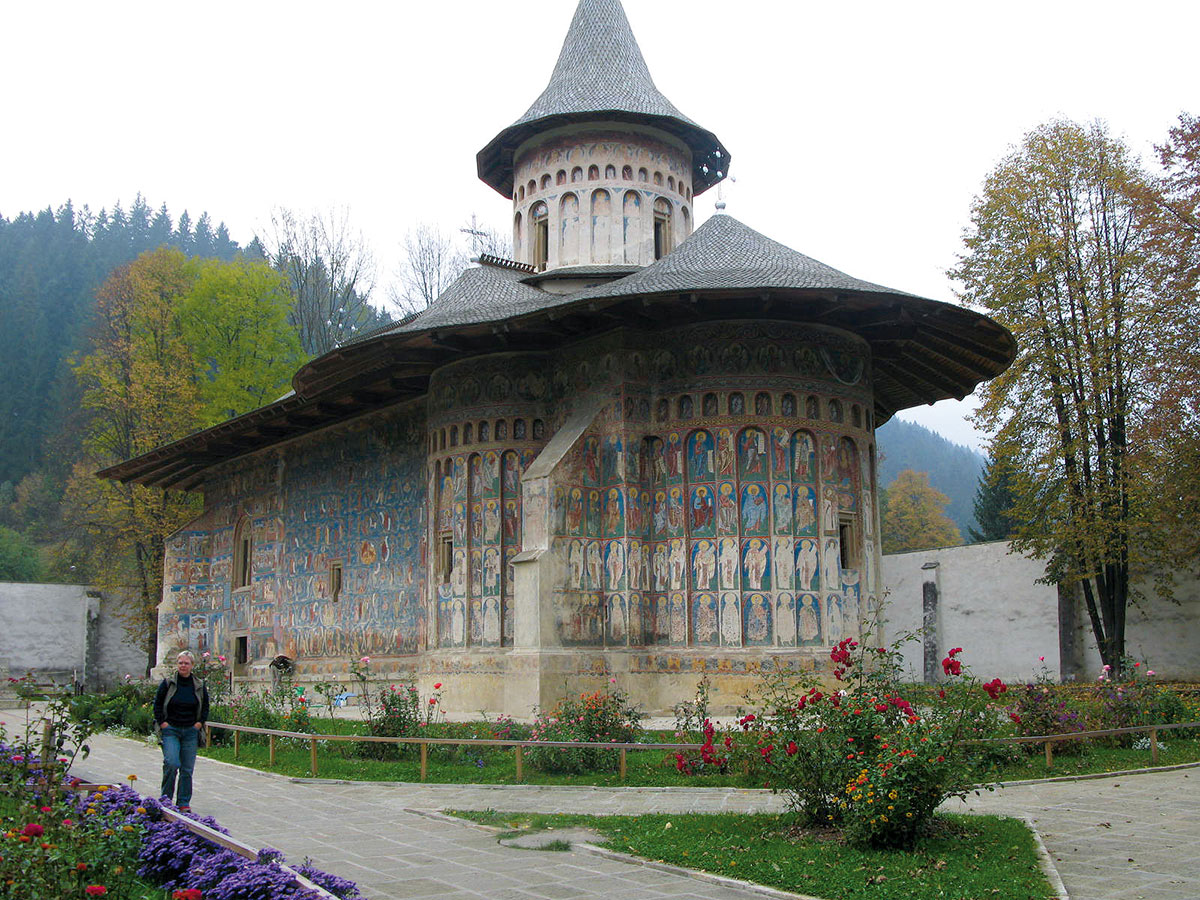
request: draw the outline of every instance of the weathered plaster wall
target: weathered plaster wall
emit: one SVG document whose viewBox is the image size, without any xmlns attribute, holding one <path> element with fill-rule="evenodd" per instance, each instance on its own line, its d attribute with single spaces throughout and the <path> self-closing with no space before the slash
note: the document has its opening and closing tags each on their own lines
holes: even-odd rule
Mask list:
<svg viewBox="0 0 1200 900">
<path fill-rule="evenodd" d="M 900 634 L 921 628 L 923 615 L 923 584 L 930 579 L 937 585 L 936 649 L 937 673 L 941 675 L 940 661 L 951 647 L 964 647 L 964 659 L 978 675 L 1012 680 L 1029 679 L 1044 664 L 1056 679 L 1060 675 L 1057 592 L 1054 586 L 1036 583 L 1046 570 L 1043 562 L 1008 553 L 1007 541 L 883 556 L 883 576 L 888 591 L 886 636 L 889 642 Z M 916 680 L 921 680 L 924 669 L 921 642 L 905 644 L 905 662 Z M 938 567 L 924 570 L 921 566 L 935 563 Z"/>
<path fill-rule="evenodd" d="M 977 674 L 1009 680 L 1030 680 L 1043 665 L 1052 677 L 1065 679 L 1096 679 L 1102 668 L 1083 601 L 1077 594 L 1062 601 L 1062 628 L 1058 588 L 1036 581 L 1045 573 L 1045 562 L 1013 553 L 1008 542 L 989 543 L 883 556 L 883 575 L 888 590 L 887 639 L 921 627 L 929 593 L 923 587 L 928 580 L 936 586 L 938 601 L 933 623 L 936 636 L 931 654 L 940 678 L 940 660 L 951 647 L 964 647 L 964 658 Z M 1184 579 L 1176 589 L 1177 604 L 1152 597 L 1127 612 L 1127 651 L 1131 657 L 1147 661 L 1160 678 L 1190 680 L 1200 676 L 1200 582 Z M 922 680 L 924 655 L 921 641 L 906 645 L 905 662 L 917 680 Z M 936 568 L 921 568 L 936 562 Z"/>
<path fill-rule="evenodd" d="M 95 650 L 89 661 L 89 688 L 106 687 L 118 684 L 128 675 L 138 678 L 145 674 L 147 663 L 147 651 L 128 640 L 124 622 L 114 613 L 119 600 L 105 594 L 98 600 L 92 599 L 93 608 L 98 608 L 99 615 L 91 620 L 92 638 L 89 645 Z"/>
<path fill-rule="evenodd" d="M 97 593 L 82 585 L 0 583 L 0 667 L 7 666 L 8 676 L 19 677 L 31 670 L 37 679 L 64 682 L 77 678 L 94 688 L 111 685 L 128 673 L 140 676 L 146 662 L 139 649 L 127 643 L 121 623 L 112 614 L 113 601 L 102 601 Z"/>
<path fill-rule="evenodd" d="M 1192 578 L 1177 579 L 1175 590 L 1175 602 L 1164 600 L 1155 595 L 1150 584 L 1140 586 L 1147 596 L 1127 612 L 1126 635 L 1126 653 L 1135 660 L 1144 660 L 1162 679 L 1200 681 L 1200 580 Z M 1080 652 L 1081 678 L 1097 678 L 1101 669 L 1101 663 L 1082 598 L 1077 598 L 1075 615 L 1077 642 Z"/>
<path fill-rule="evenodd" d="M 73 672 L 82 673 L 85 667 L 88 615 L 87 586 L 65 585 L 0 583 L 0 658 L 7 662 L 10 676 L 19 677 L 29 670 L 42 677 L 60 677 L 64 672 L 69 680 Z"/>
</svg>

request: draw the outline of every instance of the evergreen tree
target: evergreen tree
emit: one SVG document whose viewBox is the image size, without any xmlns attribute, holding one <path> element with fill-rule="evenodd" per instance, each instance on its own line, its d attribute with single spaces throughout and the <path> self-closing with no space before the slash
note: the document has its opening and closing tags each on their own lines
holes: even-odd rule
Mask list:
<svg viewBox="0 0 1200 900">
<path fill-rule="evenodd" d="M 994 461 L 989 461 L 979 478 L 974 504 L 974 516 L 978 527 L 969 528 L 969 535 L 972 542 L 981 542 L 1007 540 L 1016 532 L 1016 520 L 1013 515 L 1014 499 L 1010 474 L 1004 467 L 996 465 Z"/>
</svg>

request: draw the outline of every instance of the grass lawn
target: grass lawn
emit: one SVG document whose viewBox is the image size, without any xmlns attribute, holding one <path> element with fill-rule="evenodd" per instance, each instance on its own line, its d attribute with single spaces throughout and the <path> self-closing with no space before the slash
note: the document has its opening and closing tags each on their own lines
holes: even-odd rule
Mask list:
<svg viewBox="0 0 1200 900">
<path fill-rule="evenodd" d="M 576 784 L 602 786 L 750 786 L 746 777 L 740 774 L 683 777 L 676 771 L 674 760 L 664 751 L 630 751 L 627 757 L 627 779 L 623 783 L 616 771 L 569 775 L 550 774 L 537 771 L 526 761 L 523 768 L 524 784 Z M 428 782 L 435 783 L 517 784 L 513 750 L 478 752 L 478 748 L 462 748 L 466 752 L 442 759 L 431 746 L 428 765 Z M 420 778 L 419 754 L 415 747 L 399 760 L 378 760 L 357 758 L 349 755 L 349 746 L 318 745 L 318 777 L 352 780 L 418 782 Z M 307 777 L 310 773 L 310 751 L 308 746 L 288 746 L 281 740 L 276 742 L 276 766 L 268 767 L 268 749 L 265 744 L 242 743 L 236 761 L 230 744 L 200 750 L 202 756 L 292 776 Z"/>
<path fill-rule="evenodd" d="M 1000 900 L 1043 900 L 1055 896 L 1038 866 L 1033 837 L 1022 821 L 991 816 L 940 816 L 934 835 L 924 838 L 913 851 L 861 851 L 846 846 L 832 833 L 798 833 L 789 828 L 787 817 L 768 815 L 644 815 L 639 817 L 518 814 L 487 812 L 454 812 L 458 816 L 512 831 L 583 826 L 606 835 L 605 847 L 646 858 L 741 879 L 789 891 L 837 900 L 906 900 L 937 897 Z"/>
<path fill-rule="evenodd" d="M 627 779 L 622 783 L 616 771 L 574 775 L 557 775 L 538 772 L 526 760 L 523 781 L 534 784 L 569 784 L 607 786 L 763 787 L 737 770 L 726 774 L 683 776 L 676 771 L 673 758 L 667 751 L 630 751 L 627 758 Z M 1034 754 L 992 771 L 989 780 L 1010 781 L 1069 775 L 1092 774 L 1147 767 L 1151 765 L 1149 750 L 1090 746 L 1080 755 L 1055 754 L 1053 766 L 1047 770 L 1040 746 Z M 514 752 L 465 747 L 458 752 L 430 747 L 428 781 L 434 783 L 516 784 Z M 318 744 L 318 776 L 347 780 L 416 782 L 420 780 L 419 756 L 415 746 L 397 760 L 362 759 L 352 755 L 353 745 L 342 743 Z M 238 759 L 234 760 L 231 742 L 200 751 L 203 756 L 291 776 L 305 777 L 310 774 L 310 751 L 307 743 L 290 743 L 281 739 L 276 743 L 276 766 L 269 768 L 267 745 L 243 740 Z M 1166 750 L 1160 747 L 1159 764 L 1164 766 L 1200 761 L 1200 740 L 1166 739 Z"/>
</svg>

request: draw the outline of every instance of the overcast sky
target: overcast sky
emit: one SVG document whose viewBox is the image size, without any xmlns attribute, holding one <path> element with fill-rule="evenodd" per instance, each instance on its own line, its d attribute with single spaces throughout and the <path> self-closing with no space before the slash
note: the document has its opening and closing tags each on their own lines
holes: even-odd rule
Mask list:
<svg viewBox="0 0 1200 900">
<path fill-rule="evenodd" d="M 98 210 L 141 193 L 155 206 L 165 202 L 174 216 L 206 210 L 244 244 L 268 223 L 273 208 L 346 209 L 379 258 L 381 287 L 392 280 L 405 231 L 424 221 L 454 230 L 473 214 L 498 229 L 508 229 L 512 204 L 476 179 L 474 153 L 527 109 L 548 82 L 576 0 L 460 0 L 454 3 L 358 2 L 67 3 L 44 1 L 6 4 L 0 47 L 5 84 L 0 149 L 0 216 L 72 201 Z M 1196 36 L 1200 31 L 1200 2 L 854 2 L 624 0 L 625 8 L 658 87 L 682 112 L 717 134 L 733 156 L 727 211 L 758 231 L 857 277 L 953 303 L 955 295 L 944 271 L 955 262 L 972 200 L 990 169 L 1024 133 L 1050 118 L 1103 119 L 1148 162 L 1181 111 L 1200 112 Z M 977 448 L 983 439 L 962 421 L 964 403 L 947 402 L 901 414 Z M 695 202 L 697 224 L 713 212 L 715 188 Z"/>
</svg>

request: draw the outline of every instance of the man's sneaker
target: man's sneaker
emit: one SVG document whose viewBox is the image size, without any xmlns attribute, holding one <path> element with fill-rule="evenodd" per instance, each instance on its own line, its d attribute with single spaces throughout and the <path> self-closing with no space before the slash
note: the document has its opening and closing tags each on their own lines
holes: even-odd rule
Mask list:
<svg viewBox="0 0 1200 900">
<path fill-rule="evenodd" d="M 190 805 L 181 805 L 177 807 L 179 812 L 185 813 L 189 813 L 192 811 Z"/>
</svg>

